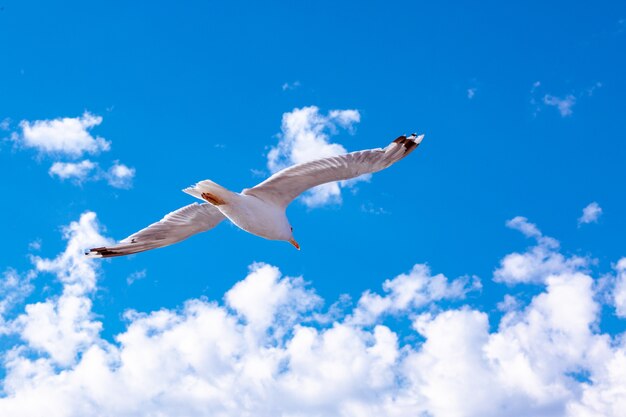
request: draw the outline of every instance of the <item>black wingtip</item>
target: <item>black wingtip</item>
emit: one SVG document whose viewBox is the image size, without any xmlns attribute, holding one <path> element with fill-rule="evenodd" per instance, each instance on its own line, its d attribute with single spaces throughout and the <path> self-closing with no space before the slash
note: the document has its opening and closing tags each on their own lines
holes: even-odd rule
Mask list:
<svg viewBox="0 0 626 417">
<path fill-rule="evenodd" d="M 393 142 L 404 146 L 404 151 L 405 155 L 409 153 L 416 148 L 420 144 L 423 139 L 424 135 L 418 135 L 415 133 L 413 133 L 409 136 L 403 135 L 396 138 Z"/>
<path fill-rule="evenodd" d="M 98 248 L 92 248 L 85 252 L 85 255 L 89 257 L 96 258 L 104 258 L 118 256 L 122 255 L 122 254 L 116 251 L 110 249 L 106 247 L 100 247 Z"/>
</svg>

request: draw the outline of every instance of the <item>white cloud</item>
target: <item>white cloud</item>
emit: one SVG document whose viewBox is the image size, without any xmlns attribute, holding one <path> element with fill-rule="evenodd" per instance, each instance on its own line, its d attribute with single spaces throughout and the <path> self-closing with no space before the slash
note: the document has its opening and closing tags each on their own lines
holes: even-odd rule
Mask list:
<svg viewBox="0 0 626 417">
<path fill-rule="evenodd" d="M 256 178 L 263 178 L 267 177 L 267 173 L 266 171 L 252 168 L 250 171 L 251 175 Z"/>
<path fill-rule="evenodd" d="M 383 285 L 392 310 L 411 319 L 411 329 L 400 321 L 389 327 L 380 324 L 380 315 L 364 326 L 351 321 L 362 304 L 328 324 L 312 323 L 322 301 L 302 279 L 283 276 L 275 266 L 258 263 L 251 266 L 247 276 L 226 293 L 223 303 L 193 298 L 177 309 L 161 309 L 148 313 L 126 312 L 127 327 L 110 342 L 101 339 L 101 325 L 90 309 L 100 265 L 81 255 L 81 248 L 103 242 L 94 213 L 86 213 L 64 230 L 68 247 L 54 259 L 35 258 L 35 267 L 40 274 L 53 273 L 62 285 L 61 294 L 30 305 L 10 324 L 22 341 L 4 353 L 5 374 L 0 401 L 0 415 L 21 416 L 197 416 L 361 416 L 365 415 L 454 417 L 539 416 L 588 416 L 621 417 L 626 406 L 626 347 L 624 337 L 599 332 L 600 304 L 594 289 L 594 277 L 563 262 L 549 269 L 536 262 L 530 276 L 542 275 L 540 291 L 525 306 L 508 301 L 505 316 L 492 324 L 487 313 L 471 307 L 441 308 L 414 316 L 414 307 L 447 297 L 461 297 L 469 285 L 432 275 L 423 264 Z M 509 224 L 541 242 L 545 238 L 535 226 L 520 218 Z M 621 260 L 616 267 L 619 273 L 626 269 L 626 261 Z M 567 260 L 554 246 L 549 250 Z"/>
<path fill-rule="evenodd" d="M 592 223 L 596 223 L 598 219 L 602 213 L 602 209 L 597 202 L 593 202 L 583 208 L 582 216 L 578 220 L 578 225 Z"/>
<path fill-rule="evenodd" d="M 329 121 L 332 123 L 336 123 L 345 129 L 352 130 L 355 124 L 360 122 L 360 113 L 356 110 L 331 110 L 329 113 Z"/>
<path fill-rule="evenodd" d="M 236 284 L 225 295 L 226 302 L 231 307 L 246 321 L 250 330 L 257 334 L 264 334 L 277 321 L 283 325 L 287 323 L 293 323 L 301 313 L 312 310 L 322 301 L 312 292 L 304 289 L 304 283 L 301 278 L 288 278 L 281 279 L 281 273 L 277 267 L 260 263 L 255 263 L 250 268 L 250 272 L 246 279 Z"/>
<path fill-rule="evenodd" d="M 503 300 L 496 305 L 497 309 L 501 311 L 506 313 L 520 308 L 521 304 L 519 300 L 513 296 L 506 294 Z"/>
<path fill-rule="evenodd" d="M 54 162 L 49 171 L 50 176 L 56 176 L 62 180 L 70 179 L 80 184 L 89 178 L 93 171 L 97 168 L 98 165 L 89 160 L 84 160 L 78 163 L 70 162 Z"/>
<path fill-rule="evenodd" d="M 472 99 L 473 99 L 477 91 L 477 88 L 473 87 L 467 89 L 467 98 L 471 100 Z"/>
<path fill-rule="evenodd" d="M 376 323 L 383 314 L 405 314 L 416 310 L 436 301 L 447 299 L 452 300 L 465 298 L 467 293 L 481 288 L 481 284 L 477 277 L 463 277 L 450 281 L 442 274 L 432 275 L 429 267 L 424 264 L 416 264 L 408 274 L 402 274 L 391 280 L 386 280 L 383 284 L 384 296 L 367 291 L 362 295 L 350 321 L 355 324 L 366 325 Z"/>
<path fill-rule="evenodd" d="M 102 117 L 86 112 L 82 116 L 73 118 L 68 117 L 55 119 L 30 121 L 24 120 L 20 122 L 21 133 L 12 132 L 11 137 L 14 142 L 23 147 L 37 150 L 40 155 L 49 157 L 54 160 L 48 172 L 50 176 L 60 179 L 61 181 L 68 180 L 77 185 L 90 181 L 105 180 L 111 187 L 127 189 L 131 188 L 135 173 L 135 169 L 115 161 L 107 171 L 100 168 L 100 163 L 85 159 L 79 162 L 70 162 L 61 159 L 67 158 L 76 159 L 82 157 L 85 153 L 94 155 L 110 150 L 111 142 L 101 137 L 92 135 L 90 130 L 102 123 Z M 9 119 L 5 119 L 7 129 L 9 125 Z"/>
<path fill-rule="evenodd" d="M 587 417 L 622 416 L 626 407 L 626 397 L 625 393 L 626 387 L 626 350 L 623 345 L 606 357 L 606 363 L 599 366 L 596 372 L 596 379 L 595 383 L 586 383 L 582 384 L 582 398 L 573 401 L 567 405 L 567 415 L 574 417 Z"/>
<path fill-rule="evenodd" d="M 24 274 L 20 274 L 16 271 L 12 269 L 7 269 L 0 277 L 0 336 L 10 332 L 6 318 L 11 310 L 19 304 L 32 292 L 33 288 L 31 281 L 36 277 L 36 273 L 32 271 Z"/>
<path fill-rule="evenodd" d="M 559 96 L 547 93 L 540 95 L 539 90 L 543 88 L 541 82 L 537 81 L 532 86 L 530 91 L 531 95 L 530 103 L 533 105 L 535 115 L 545 107 L 555 107 L 559 112 L 562 117 L 567 117 L 573 115 L 573 108 L 580 98 L 581 99 L 593 96 L 596 90 L 604 85 L 600 82 L 596 82 L 590 87 L 578 90 L 563 96 Z"/>
<path fill-rule="evenodd" d="M 16 136 L 18 143 L 25 147 L 35 149 L 43 154 L 61 155 L 79 159 L 85 153 L 94 154 L 110 150 L 110 143 L 101 137 L 91 135 L 90 130 L 102 123 L 102 117 L 86 112 L 82 116 L 73 118 L 66 117 L 48 120 L 38 120 L 31 122 L 24 120 L 20 122 L 21 134 Z"/>
<path fill-rule="evenodd" d="M 0 122 L 0 130 L 7 131 L 10 129 L 10 125 L 11 121 L 9 118 L 5 118 L 1 121 Z"/>
<path fill-rule="evenodd" d="M 578 90 L 563 96 L 559 96 L 547 93 L 540 93 L 540 90 L 543 90 L 542 84 L 539 80 L 533 83 L 530 92 L 531 95 L 530 102 L 534 109 L 534 113 L 535 117 L 544 107 L 553 107 L 557 109 L 562 117 L 567 117 L 573 115 L 573 108 L 580 98 L 581 99 L 593 96 L 596 90 L 604 85 L 600 82 L 596 82 L 588 88 Z"/>
<path fill-rule="evenodd" d="M 391 213 L 382 207 L 375 206 L 372 202 L 369 202 L 361 204 L 360 209 L 361 211 L 365 213 L 377 215 L 382 215 L 389 214 Z"/>
<path fill-rule="evenodd" d="M 354 125 L 360 121 L 360 113 L 356 110 L 332 110 L 326 115 L 321 114 L 318 108 L 314 106 L 297 108 L 290 112 L 283 114 L 282 125 L 282 131 L 278 144 L 270 149 L 268 156 L 268 168 L 273 173 L 292 165 L 306 162 L 316 159 L 328 157 L 346 153 L 346 149 L 341 144 L 329 142 L 330 136 L 336 132 L 338 127 L 352 131 Z M 369 174 L 356 179 L 326 184 L 316 187 L 303 195 L 301 199 L 304 204 L 310 207 L 314 207 L 341 202 L 341 189 L 358 181 L 366 181 L 370 178 Z"/>
<path fill-rule="evenodd" d="M 589 96 L 593 96 L 593 95 L 597 89 L 601 88 L 604 85 L 600 82 L 596 82 L 595 84 L 590 87 L 586 90 L 586 94 Z"/>
<path fill-rule="evenodd" d="M 569 94 L 562 98 L 553 95 L 547 94 L 543 98 L 543 102 L 545 105 L 552 106 L 557 108 L 562 117 L 570 116 L 573 113 L 572 108 L 576 102 L 576 98 L 573 94 Z"/>
<path fill-rule="evenodd" d="M 126 280 L 128 285 L 132 285 L 135 281 L 142 279 L 143 279 L 147 276 L 147 272 L 144 268 L 143 270 L 137 271 L 134 272 L 129 275 Z"/>
<path fill-rule="evenodd" d="M 619 317 L 626 318 L 626 256 L 618 261 L 615 267 L 617 274 L 613 296 L 614 302 L 616 309 L 616 313 Z"/>
<path fill-rule="evenodd" d="M 33 240 L 35 241 L 30 242 L 28 246 L 30 250 L 37 251 L 39 251 L 41 248 L 42 247 L 42 243 L 40 239 Z"/>
<path fill-rule="evenodd" d="M 116 188 L 120 188 L 127 189 L 132 187 L 132 184 L 135 173 L 135 169 L 127 166 L 116 161 L 108 170 L 105 176 L 109 185 L 110 185 Z"/>
<path fill-rule="evenodd" d="M 109 185 L 113 187 L 126 189 L 131 188 L 135 172 L 135 169 L 127 166 L 116 161 L 107 171 L 103 171 L 98 164 L 87 159 L 77 163 L 71 162 L 54 162 L 49 171 L 49 174 L 62 180 L 70 180 L 74 183 L 79 185 L 87 181 L 91 181 L 106 180 Z"/>
<path fill-rule="evenodd" d="M 80 349 L 98 342 L 98 334 L 101 328 L 101 323 L 92 320 L 90 296 L 96 288 L 96 268 L 92 260 L 84 256 L 84 249 L 93 246 L 100 246 L 109 242 L 99 234 L 99 228 L 94 212 L 84 213 L 78 222 L 73 222 L 64 229 L 64 236 L 68 241 L 65 251 L 52 260 L 39 257 L 33 257 L 35 269 L 38 273 L 54 273 L 63 286 L 62 293 L 58 296 L 26 306 L 25 312 L 15 319 L 13 324 L 18 330 L 20 337 L 33 349 L 39 352 L 45 352 L 49 357 L 52 364 L 67 366 L 73 364 Z"/>
<path fill-rule="evenodd" d="M 535 224 L 528 222 L 527 218 L 520 216 L 518 216 L 506 222 L 506 226 L 512 229 L 517 230 L 523 233 L 527 237 L 531 237 L 535 238 L 540 239 L 542 238 L 542 234 Z"/>
<path fill-rule="evenodd" d="M 524 253 L 515 252 L 507 255 L 501 260 L 500 265 L 494 272 L 494 281 L 503 282 L 510 284 L 523 283 L 543 283 L 551 274 L 564 271 L 573 272 L 585 269 L 589 263 L 589 259 L 576 256 L 566 257 L 559 252 L 560 245 L 558 241 L 542 234 L 538 228 L 524 217 L 518 216 L 506 223 L 508 227 L 521 231 L 525 236 L 536 239 L 536 245 L 531 247 Z"/>
<path fill-rule="evenodd" d="M 296 89 L 297 88 L 301 86 L 300 82 L 296 80 L 297 81 L 291 82 L 293 83 L 285 82 L 281 87 L 283 91 L 292 90 Z"/>
</svg>

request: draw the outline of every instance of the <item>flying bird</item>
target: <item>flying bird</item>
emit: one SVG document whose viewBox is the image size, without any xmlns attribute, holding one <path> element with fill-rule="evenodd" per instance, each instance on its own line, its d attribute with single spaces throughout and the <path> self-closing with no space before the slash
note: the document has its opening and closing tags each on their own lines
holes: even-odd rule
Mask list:
<svg viewBox="0 0 626 417">
<path fill-rule="evenodd" d="M 245 189 L 240 193 L 233 192 L 209 180 L 199 182 L 183 191 L 203 201 L 203 204 L 194 203 L 167 214 L 163 219 L 143 229 L 112 246 L 93 248 L 86 252 L 87 256 L 104 258 L 128 255 L 174 244 L 186 239 L 193 235 L 212 229 L 224 219 L 228 219 L 237 226 L 250 233 L 271 240 L 287 241 L 299 250 L 300 246 L 293 237 L 293 230 L 286 216 L 286 207 L 297 197 L 308 189 L 326 183 L 354 178 L 364 174 L 376 172 L 386 168 L 408 155 L 421 143 L 424 135 L 413 134 L 409 136 L 400 136 L 386 147 L 382 148 L 359 151 L 298 164 L 279 171 L 253 188 Z"/>
</svg>

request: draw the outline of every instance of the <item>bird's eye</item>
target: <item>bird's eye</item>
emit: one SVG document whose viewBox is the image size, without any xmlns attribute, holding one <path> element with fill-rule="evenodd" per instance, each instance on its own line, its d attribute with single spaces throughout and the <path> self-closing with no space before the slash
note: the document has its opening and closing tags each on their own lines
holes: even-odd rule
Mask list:
<svg viewBox="0 0 626 417">
<path fill-rule="evenodd" d="M 293 233 L 293 227 L 290 227 L 290 228 Z"/>
</svg>

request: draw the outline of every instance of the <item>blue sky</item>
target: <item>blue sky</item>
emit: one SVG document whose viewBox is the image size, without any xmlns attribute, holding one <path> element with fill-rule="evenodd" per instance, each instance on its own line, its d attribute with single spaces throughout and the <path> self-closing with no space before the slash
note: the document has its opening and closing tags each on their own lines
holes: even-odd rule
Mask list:
<svg viewBox="0 0 626 417">
<path fill-rule="evenodd" d="M 382 4 L 355 2 L 187 2 L 184 6 L 163 2 L 70 2 L 5 1 L 0 16 L 0 122 L 1 227 L 5 237 L 0 245 L 0 270 L 4 271 L 4 298 L 23 293 L 2 316 L 13 330 L 0 332 L 5 369 L 17 347 L 36 357 L 55 357 L 24 333 L 26 306 L 47 300 L 57 303 L 68 283 L 59 277 L 63 272 L 49 273 L 32 258 L 53 259 L 68 250 L 61 229 L 90 211 L 98 217 L 83 227 L 109 238 L 123 238 L 193 199 L 179 190 L 206 178 L 237 191 L 255 184 L 269 174 L 268 153 L 289 135 L 282 120 L 309 107 L 320 119 L 318 138 L 351 151 L 383 146 L 402 133 L 425 133 L 424 143 L 410 157 L 365 181 L 341 189 L 341 199 L 311 207 L 298 200 L 287 209 L 301 252 L 284 243 L 265 241 L 226 224 L 175 246 L 126 258 L 86 263 L 97 276 L 97 285 L 83 293 L 92 304 L 86 317 L 101 324 L 97 339 L 114 345 L 134 321 L 125 312 L 177 311 L 189 300 L 215 300 L 238 312 L 237 302 L 222 301 L 226 293 L 249 274 L 249 266 L 258 261 L 279 268 L 285 276 L 303 278 L 328 308 L 345 293 L 351 298 L 337 320 L 346 324 L 364 293 L 384 293 L 381 284 L 426 263 L 432 275 L 445 274 L 451 286 L 440 299 L 429 292 L 428 303 L 392 308 L 376 319 L 423 353 L 417 340 L 428 340 L 428 331 L 414 333 L 424 313 L 485 312 L 491 332 L 505 325 L 499 320 L 513 309 L 526 315 L 556 284 L 547 282 L 550 275 L 585 273 L 593 283 L 593 331 L 617 340 L 625 329 L 619 310 L 620 259 L 626 255 L 626 200 L 623 194 L 626 127 L 626 6 L 621 2 L 527 2 L 514 5 L 500 2 L 397 2 Z M 515 252 L 532 257 L 533 249 L 544 253 L 526 266 L 534 271 L 522 276 L 506 275 L 506 257 Z M 53 136 L 30 137 L 26 128 L 55 122 L 61 123 Z M 345 125 L 327 120 L 332 110 L 356 110 L 358 118 Z M 536 409 L 550 416 L 578 412 L 563 402 Z M 72 175 L 66 169 L 89 160 L 87 172 Z M 522 301 L 515 307 L 497 307 L 507 295 Z M 21 290 L 7 284 L 10 270 L 20 277 Z M 581 222 L 584 208 L 595 202 L 600 209 Z M 66 137 L 88 141 L 71 153 Z M 78 348 L 74 360 L 56 366 L 74 368 L 84 353 Z M 3 392 L 7 398 L 21 398 L 5 381 Z M 422 411 L 436 416 L 450 415 L 433 406 Z M 530 233 L 521 225 L 536 225 L 542 232 Z M 558 249 L 545 242 L 548 236 L 561 242 Z M 570 365 L 593 374 L 592 365 Z M 43 142 L 65 143 L 52 150 Z M 83 126 L 68 134 L 68 125 Z M 508 223 L 519 215 L 528 220 Z"/>
</svg>

